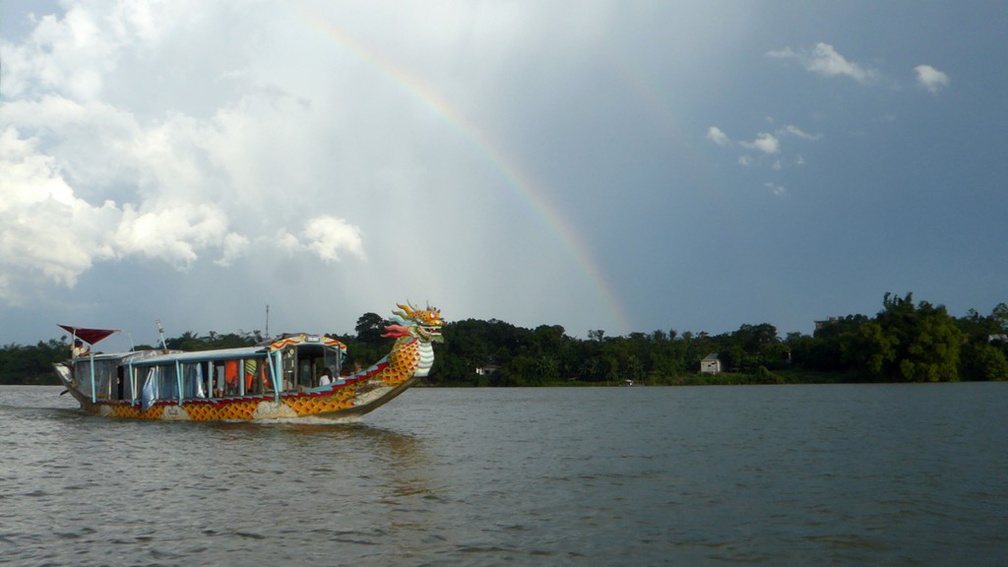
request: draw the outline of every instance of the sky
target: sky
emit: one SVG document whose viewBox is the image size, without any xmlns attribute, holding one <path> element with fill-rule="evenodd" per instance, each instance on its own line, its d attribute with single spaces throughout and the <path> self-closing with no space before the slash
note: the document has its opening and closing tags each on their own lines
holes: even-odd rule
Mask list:
<svg viewBox="0 0 1008 567">
<path fill-rule="evenodd" d="M 531 1 L 492 2 L 100 0 L 0 0 L 0 344 L 28 344 L 61 336 L 57 323 L 129 330 L 135 342 L 156 342 L 156 319 L 168 334 L 264 330 L 271 331 L 351 332 L 362 313 L 390 314 L 397 301 L 439 307 L 447 320 L 498 319 L 521 326 L 562 325 L 571 336 L 676 330 L 720 334 L 747 324 L 772 323 L 780 333 L 811 333 L 818 318 L 879 312 L 886 291 L 946 306 L 955 317 L 974 309 L 985 315 L 1008 298 L 1008 186 L 1007 52 L 1002 48 L 1008 3 L 753 1 Z"/>
</svg>

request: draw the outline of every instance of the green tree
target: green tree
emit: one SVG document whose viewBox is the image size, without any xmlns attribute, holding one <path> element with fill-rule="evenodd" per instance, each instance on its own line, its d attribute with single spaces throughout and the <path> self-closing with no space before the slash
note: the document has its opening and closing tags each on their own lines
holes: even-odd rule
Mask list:
<svg viewBox="0 0 1008 567">
<path fill-rule="evenodd" d="M 882 366 L 883 375 L 893 380 L 924 382 L 959 380 L 958 369 L 961 348 L 965 337 L 953 318 L 949 316 L 944 306 L 935 306 L 925 301 L 915 305 L 911 293 L 902 298 L 887 293 L 884 298 L 884 308 L 875 319 L 888 342 L 892 342 L 893 356 L 886 356 Z"/>
<path fill-rule="evenodd" d="M 898 339 L 877 321 L 867 321 L 860 324 L 857 328 L 842 337 L 841 344 L 844 359 L 850 363 L 853 368 L 876 380 L 884 380 L 890 377 L 892 370 L 892 364 L 897 360 L 897 351 Z"/>
<path fill-rule="evenodd" d="M 985 341 L 984 342 L 970 343 L 963 350 L 963 377 L 970 380 L 999 381 L 1008 380 L 1008 359 L 1002 349 Z"/>
<path fill-rule="evenodd" d="M 69 353 L 67 343 L 63 340 L 51 339 L 45 342 L 39 341 L 36 345 L 26 346 L 10 344 L 0 349 L 0 384 L 58 384 L 52 365 L 67 358 Z"/>
<path fill-rule="evenodd" d="M 355 328 L 356 335 L 358 340 L 366 344 L 374 346 L 384 343 L 382 335 L 385 331 L 386 321 L 379 315 L 373 312 L 369 312 L 362 315 L 357 321 Z"/>
<path fill-rule="evenodd" d="M 1003 334 L 1008 333 L 1008 304 L 1001 302 L 992 311 L 991 318 L 994 323 L 999 334 Z"/>
<path fill-rule="evenodd" d="M 854 352 L 853 343 L 857 341 L 860 333 L 860 326 L 870 320 L 864 315 L 850 315 L 845 317 L 832 320 L 814 331 L 811 341 L 795 351 L 796 362 L 815 370 L 824 371 L 846 371 L 856 366 L 855 359 L 859 358 Z"/>
</svg>

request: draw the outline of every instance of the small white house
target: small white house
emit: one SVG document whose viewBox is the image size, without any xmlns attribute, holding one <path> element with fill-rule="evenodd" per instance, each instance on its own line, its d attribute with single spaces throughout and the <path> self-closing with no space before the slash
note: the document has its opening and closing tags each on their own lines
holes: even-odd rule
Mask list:
<svg viewBox="0 0 1008 567">
<path fill-rule="evenodd" d="M 700 367 L 700 372 L 703 374 L 718 374 L 722 371 L 721 362 L 718 357 L 718 353 L 711 353 L 701 360 Z"/>
<path fill-rule="evenodd" d="M 499 367 L 494 364 L 490 364 L 480 367 L 476 367 L 475 371 L 477 375 L 482 376 L 488 376 L 494 374 L 498 371 Z"/>
</svg>

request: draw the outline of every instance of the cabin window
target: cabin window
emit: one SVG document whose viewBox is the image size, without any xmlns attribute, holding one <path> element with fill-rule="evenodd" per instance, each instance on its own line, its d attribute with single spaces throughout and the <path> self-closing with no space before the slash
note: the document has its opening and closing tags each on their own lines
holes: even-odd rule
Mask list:
<svg viewBox="0 0 1008 567">
<path fill-rule="evenodd" d="M 213 384 L 213 396 L 216 398 L 220 398 L 225 396 L 225 386 L 224 365 L 223 361 L 216 361 L 212 363 L 212 371 L 211 375 Z"/>
<path fill-rule="evenodd" d="M 145 402 L 156 400 L 169 400 L 178 399 L 178 385 L 175 364 L 169 365 L 159 365 L 150 367 L 144 380 L 143 395 Z"/>
<path fill-rule="evenodd" d="M 225 396 L 235 396 L 240 394 L 239 377 L 239 360 L 235 359 L 231 359 L 224 362 L 225 391 Z"/>
<path fill-rule="evenodd" d="M 244 360 L 243 367 L 243 377 L 245 392 L 248 395 L 258 395 L 272 391 L 272 368 L 267 358 L 250 358 Z"/>
<path fill-rule="evenodd" d="M 94 379 L 95 383 L 94 388 L 98 399 L 108 399 L 109 397 L 111 380 L 110 379 L 109 365 L 100 361 L 96 361 L 94 365 Z"/>
<path fill-rule="evenodd" d="M 339 350 L 327 348 L 324 353 L 323 368 L 319 370 L 319 375 L 323 369 L 328 368 L 333 379 L 337 379 L 340 375 L 342 371 L 341 364 L 342 366 L 341 354 Z"/>
<path fill-rule="evenodd" d="M 340 354 L 337 350 L 317 344 L 302 344 L 297 347 L 298 372 L 297 383 L 300 388 L 313 388 L 319 386 L 319 378 L 325 368 L 329 369 L 331 375 L 334 379 L 339 376 L 341 365 Z"/>
<path fill-rule="evenodd" d="M 177 400 L 179 396 L 178 387 L 178 379 L 176 366 L 173 364 L 161 367 L 162 371 L 161 392 L 161 397 L 164 399 L 172 399 Z"/>
<path fill-rule="evenodd" d="M 282 380 L 283 378 L 282 388 L 285 392 L 293 389 L 296 382 L 296 352 L 294 347 L 288 347 L 283 351 L 282 358 Z"/>
<path fill-rule="evenodd" d="M 159 398 L 159 367 L 151 367 L 146 370 L 146 375 L 143 380 L 142 394 L 144 411 Z"/>
<path fill-rule="evenodd" d="M 268 357 L 259 361 L 260 372 L 263 389 L 263 393 L 273 393 L 275 385 L 274 368 L 271 358 Z"/>
<path fill-rule="evenodd" d="M 306 389 L 314 387 L 315 383 L 314 372 L 314 367 L 313 360 L 308 358 L 299 359 L 298 385 L 300 389 Z"/>
<path fill-rule="evenodd" d="M 74 367 L 74 378 L 80 391 L 91 392 L 92 377 L 91 370 L 91 363 L 86 360 L 75 362 Z"/>
<path fill-rule="evenodd" d="M 272 390 L 272 370 L 267 359 L 261 358 L 248 358 L 244 359 L 229 359 L 200 364 L 206 364 L 207 386 L 208 395 L 210 391 L 215 398 L 262 394 Z"/>
<path fill-rule="evenodd" d="M 83 359 L 75 363 L 74 370 L 74 376 L 81 391 L 91 392 L 92 380 L 92 363 L 93 365 L 94 389 L 96 399 L 120 399 L 117 380 L 118 360 L 97 360 Z"/>
<path fill-rule="evenodd" d="M 333 378 L 338 377 L 342 369 L 342 353 L 337 349 L 317 343 L 303 343 L 286 347 L 280 352 L 283 387 L 284 391 L 309 389 L 319 386 L 318 379 L 324 369 L 328 368 Z M 267 375 L 272 372 L 272 367 L 266 370 Z"/>
<path fill-rule="evenodd" d="M 239 386 L 239 361 L 236 359 L 228 359 L 230 360 L 216 361 L 212 362 L 213 372 L 212 370 L 213 382 L 213 396 L 217 398 L 235 396 L 240 395 Z"/>
<path fill-rule="evenodd" d="M 242 378 L 245 382 L 245 393 L 248 395 L 262 393 L 263 386 L 262 381 L 262 361 L 252 358 L 246 358 L 242 366 Z"/>
<path fill-rule="evenodd" d="M 98 398 L 115 399 L 116 389 L 116 370 L 118 367 L 118 361 L 95 361 L 95 387 Z"/>
<path fill-rule="evenodd" d="M 113 399 L 118 400 L 130 400 L 133 398 L 132 387 L 132 382 L 129 378 L 126 367 L 120 365 L 116 365 L 115 370 L 115 379 L 112 391 Z"/>
<path fill-rule="evenodd" d="M 182 363 L 183 377 L 183 397 L 186 399 L 203 399 L 207 397 L 206 363 Z"/>
<path fill-rule="evenodd" d="M 131 366 L 129 367 L 130 381 L 130 387 L 133 394 L 132 399 L 135 403 L 137 399 L 142 397 L 143 386 L 146 375 L 146 369 L 139 367 Z"/>
</svg>

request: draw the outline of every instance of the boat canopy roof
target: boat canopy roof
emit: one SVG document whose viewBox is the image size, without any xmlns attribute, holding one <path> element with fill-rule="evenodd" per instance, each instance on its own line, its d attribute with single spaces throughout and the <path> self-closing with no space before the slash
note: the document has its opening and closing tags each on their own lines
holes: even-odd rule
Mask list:
<svg viewBox="0 0 1008 567">
<path fill-rule="evenodd" d="M 120 330 L 112 329 L 103 329 L 85 328 L 59 324 L 59 326 L 76 337 L 92 345 L 97 343 Z"/>
<path fill-rule="evenodd" d="M 261 346 L 245 347 L 185 352 L 171 352 L 148 357 L 133 364 L 142 366 L 164 364 L 174 362 L 195 362 L 232 359 L 255 358 L 264 358 L 267 354 L 268 348 Z"/>
<path fill-rule="evenodd" d="M 340 350 L 342 352 L 346 352 L 347 348 L 343 343 L 336 339 L 327 335 L 323 335 L 302 333 L 285 334 L 268 345 L 270 351 L 280 350 L 287 347 L 297 345 L 307 345 L 316 344 Z"/>
<path fill-rule="evenodd" d="M 347 349 L 343 343 L 331 337 L 324 335 L 311 335 L 300 333 L 285 336 L 270 343 L 255 346 L 184 352 L 176 351 L 145 357 L 141 360 L 134 360 L 134 365 L 147 366 L 177 362 L 195 362 L 234 359 L 263 358 L 271 353 L 288 347 L 313 346 L 317 348 L 326 347 L 345 353 Z"/>
</svg>

